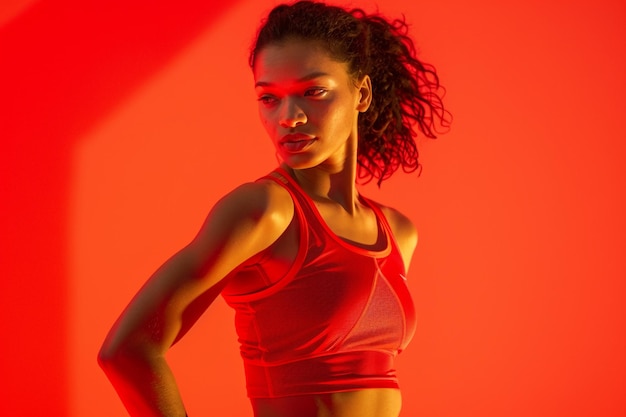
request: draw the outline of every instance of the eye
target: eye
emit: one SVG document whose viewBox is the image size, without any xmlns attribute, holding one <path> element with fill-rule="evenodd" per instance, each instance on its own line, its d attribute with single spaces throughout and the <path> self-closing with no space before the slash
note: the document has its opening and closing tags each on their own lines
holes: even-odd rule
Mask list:
<svg viewBox="0 0 626 417">
<path fill-rule="evenodd" d="M 304 94 L 304 96 L 315 97 L 323 97 L 327 92 L 328 91 L 324 88 L 319 87 L 315 87 L 313 88 L 307 89 Z"/>
<path fill-rule="evenodd" d="M 270 95 L 269 95 L 266 94 L 259 97 L 258 96 L 258 101 L 263 104 L 268 105 L 274 104 L 278 100 L 277 97 Z"/>
</svg>

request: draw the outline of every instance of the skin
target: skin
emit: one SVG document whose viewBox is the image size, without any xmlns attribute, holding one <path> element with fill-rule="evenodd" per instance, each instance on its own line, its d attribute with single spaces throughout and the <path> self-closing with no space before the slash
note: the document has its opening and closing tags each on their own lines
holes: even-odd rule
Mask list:
<svg viewBox="0 0 626 417">
<path fill-rule="evenodd" d="M 168 349 L 179 340 L 213 301 L 231 277 L 230 272 L 263 249 L 270 248 L 275 256 L 293 260 L 298 241 L 296 225 L 290 223 L 294 214 L 293 202 L 287 191 L 272 181 L 265 180 L 240 186 L 222 198 L 211 211 L 196 237 L 155 272 L 133 299 L 109 332 L 99 354 L 99 362 L 131 415 L 136 416 L 185 416 L 185 409 L 173 375 L 164 357 Z M 314 201 L 323 218 L 334 233 L 355 245 L 371 248 L 379 242 L 375 214 L 359 200 L 355 184 L 357 163 L 357 122 L 359 113 L 367 110 L 371 101 L 371 81 L 368 75 L 356 81 L 349 76 L 346 64 L 334 60 L 316 43 L 292 40 L 285 43 L 267 46 L 259 53 L 253 70 L 261 120 L 283 161 L 282 165 Z M 401 404 L 400 391 L 392 389 L 368 389 L 356 391 L 273 399 L 251 399 L 255 417 L 398 417 Z M 381 206 L 392 228 L 407 267 L 417 242 L 417 233 L 409 219 L 394 209 Z M 282 144 L 286 134 L 307 134 L 290 138 L 306 139 L 306 144 Z M 241 289 L 247 283 L 237 283 Z"/>
</svg>

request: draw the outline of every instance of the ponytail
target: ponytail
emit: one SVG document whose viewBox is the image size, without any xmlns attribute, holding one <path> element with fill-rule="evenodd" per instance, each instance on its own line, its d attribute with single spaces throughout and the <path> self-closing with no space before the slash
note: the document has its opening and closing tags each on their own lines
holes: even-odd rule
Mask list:
<svg viewBox="0 0 626 417">
<path fill-rule="evenodd" d="M 443 89 L 440 84 L 438 76 L 434 67 L 417 59 L 414 43 L 408 35 L 408 26 L 404 20 L 397 19 L 390 21 L 375 15 L 368 15 L 359 8 L 349 12 L 363 23 L 364 37 L 363 56 L 367 59 L 364 66 L 372 80 L 373 90 L 373 101 L 368 111 L 360 115 L 359 124 L 359 178 L 367 182 L 376 177 L 378 186 L 401 167 L 404 172 L 413 172 L 421 169 L 418 149 L 415 139 L 419 132 L 429 138 L 436 138 L 440 128 L 446 129 L 450 126 L 451 115 L 444 107 L 440 93 Z"/>
</svg>

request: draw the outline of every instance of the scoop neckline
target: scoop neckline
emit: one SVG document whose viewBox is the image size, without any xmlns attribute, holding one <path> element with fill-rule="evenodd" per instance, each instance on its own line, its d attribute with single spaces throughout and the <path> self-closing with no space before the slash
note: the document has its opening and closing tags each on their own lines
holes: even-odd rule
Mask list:
<svg viewBox="0 0 626 417">
<path fill-rule="evenodd" d="M 384 235 L 385 247 L 380 250 L 370 249 L 364 246 L 360 246 L 358 242 L 344 239 L 335 233 L 330 227 L 324 219 L 314 201 L 303 189 L 291 175 L 282 167 L 278 167 L 275 171 L 283 177 L 290 184 L 295 188 L 300 195 L 305 199 L 317 221 L 331 238 L 342 246 L 354 252 L 378 258 L 385 257 L 390 253 L 392 244 L 390 233 L 385 226 L 381 217 L 383 215 L 374 205 L 371 201 L 359 193 L 358 197 L 361 202 L 372 210 L 375 215 L 378 233 L 375 245 L 381 240 L 381 233 Z"/>
</svg>

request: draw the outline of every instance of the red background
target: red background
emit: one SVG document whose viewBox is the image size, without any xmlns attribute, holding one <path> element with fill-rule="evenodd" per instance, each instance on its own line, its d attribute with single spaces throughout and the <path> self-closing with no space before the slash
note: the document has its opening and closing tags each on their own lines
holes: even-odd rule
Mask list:
<svg viewBox="0 0 626 417">
<path fill-rule="evenodd" d="M 379 8 L 387 16 L 405 14 L 425 60 L 435 63 L 448 90 L 447 104 L 456 117 L 450 134 L 422 144 L 423 175 L 399 175 L 378 190 L 368 185 L 364 192 L 407 213 L 419 227 L 421 237 L 409 277 L 419 316 L 418 334 L 398 364 L 405 397 L 403 416 L 626 416 L 625 189 L 626 4 L 622 0 L 501 2 L 496 0 L 386 0 Z M 10 1 L 0 5 L 1 270 L 0 295 L 2 345 L 0 359 L 2 415 L 18 416 L 113 416 L 126 414 L 94 359 L 107 329 L 142 282 L 168 256 L 192 238 L 213 202 L 235 186 L 264 174 L 275 165 L 274 153 L 258 122 L 250 72 L 246 65 L 247 49 L 260 19 L 276 1 L 270 0 L 150 2 L 146 0 L 94 2 L 71 0 Z M 191 416 L 250 416 L 230 311 L 220 299 L 170 355 Z M 373 0 L 352 3 L 374 11 Z"/>
</svg>

